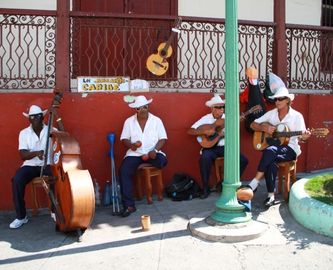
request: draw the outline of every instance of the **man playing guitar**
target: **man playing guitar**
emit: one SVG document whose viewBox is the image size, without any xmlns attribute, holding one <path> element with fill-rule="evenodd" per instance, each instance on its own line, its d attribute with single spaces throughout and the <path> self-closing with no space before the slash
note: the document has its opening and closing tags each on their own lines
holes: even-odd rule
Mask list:
<svg viewBox="0 0 333 270">
<path fill-rule="evenodd" d="M 211 109 L 211 113 L 207 114 L 194 123 L 191 127 L 187 132 L 189 135 L 198 136 L 198 141 L 203 147 L 200 152 L 201 154 L 199 161 L 201 178 L 202 178 L 203 188 L 203 192 L 200 198 L 204 199 L 208 197 L 210 193 L 210 190 L 208 185 L 212 164 L 217 157 L 224 157 L 224 117 L 225 119 L 224 110 L 224 101 L 219 95 L 215 95 L 208 101 L 204 104 Z M 248 159 L 243 155 L 241 153 L 240 158 L 240 176 L 243 173 L 248 163 Z M 216 142 L 208 148 L 204 147 L 206 146 L 200 140 L 207 140 L 205 141 Z"/>
<path fill-rule="evenodd" d="M 265 177 L 268 195 L 264 202 L 265 206 L 269 207 L 273 205 L 275 200 L 274 195 L 275 181 L 278 171 L 277 162 L 289 161 L 294 160 L 302 153 L 299 144 L 299 140 L 306 141 L 312 133 L 306 129 L 305 123 L 302 114 L 298 112 L 291 107 L 291 103 L 294 98 L 294 94 L 290 94 L 288 90 L 280 78 L 273 74 L 275 76 L 273 80 L 270 79 L 270 88 L 275 94 L 270 98 L 274 99 L 276 108 L 268 112 L 259 118 L 254 120 L 250 126 L 255 131 L 262 131 L 272 136 L 275 131 L 280 131 L 276 129 L 285 125 L 291 131 L 301 130 L 302 136 L 295 136 L 291 137 L 287 145 L 271 145 L 264 150 L 263 150 L 261 159 L 258 166 L 256 174 L 252 181 L 249 183 L 249 187 L 254 191 L 256 190 L 261 180 Z M 272 86 L 273 84 L 276 90 L 275 92 Z"/>
</svg>

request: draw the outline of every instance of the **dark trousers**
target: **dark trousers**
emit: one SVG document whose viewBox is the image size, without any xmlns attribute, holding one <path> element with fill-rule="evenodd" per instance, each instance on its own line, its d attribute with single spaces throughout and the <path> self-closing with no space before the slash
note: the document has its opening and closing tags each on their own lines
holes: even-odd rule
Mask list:
<svg viewBox="0 0 333 270">
<path fill-rule="evenodd" d="M 38 177 L 40 176 L 41 168 L 43 167 L 37 166 L 24 166 L 22 167 L 21 167 L 17 170 L 15 175 L 12 179 L 12 185 L 13 201 L 15 206 L 16 214 L 16 218 L 18 219 L 22 219 L 26 217 L 26 211 L 24 198 L 25 192 L 25 188 L 28 183 L 32 181 L 33 178 Z M 47 166 L 44 171 L 43 175 L 45 175 L 52 176 L 51 167 Z"/>
<path fill-rule="evenodd" d="M 278 167 L 277 163 L 280 162 L 295 160 L 297 156 L 294 150 L 288 146 L 270 146 L 263 151 L 262 156 L 257 169 L 260 172 L 264 172 L 265 179 L 268 193 L 274 192 L 275 188 L 275 184 L 276 178 L 278 171 Z"/>
<path fill-rule="evenodd" d="M 217 157 L 224 157 L 224 146 L 216 146 L 211 148 L 203 149 L 199 160 L 200 170 L 202 180 L 204 187 L 204 188 L 208 188 L 209 179 L 211 172 L 211 168 L 213 164 L 213 163 Z M 240 154 L 240 175 L 242 175 L 248 163 L 248 160 L 244 155 Z"/>
<path fill-rule="evenodd" d="M 157 153 L 156 158 L 154 159 L 148 159 L 147 161 L 143 161 L 140 157 L 132 156 L 128 156 L 123 159 L 120 169 L 120 181 L 122 196 L 122 202 L 124 207 L 135 207 L 134 194 L 134 177 L 137 169 L 140 165 L 144 163 L 148 163 L 157 168 L 164 168 L 167 164 L 167 159 L 162 153 Z"/>
</svg>

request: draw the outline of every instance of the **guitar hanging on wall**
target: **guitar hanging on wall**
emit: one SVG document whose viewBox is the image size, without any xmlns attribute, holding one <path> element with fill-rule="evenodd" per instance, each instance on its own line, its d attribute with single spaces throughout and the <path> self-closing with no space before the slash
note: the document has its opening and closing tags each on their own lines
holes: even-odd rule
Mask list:
<svg viewBox="0 0 333 270">
<path fill-rule="evenodd" d="M 160 44 L 157 49 L 157 53 L 152 54 L 147 58 L 146 65 L 147 69 L 153 74 L 159 76 L 164 75 L 167 71 L 169 67 L 169 62 L 168 64 L 167 58 L 168 58 L 172 55 L 173 51 L 171 44 L 175 36 L 175 35 L 180 33 L 179 27 L 181 23 L 181 19 L 179 17 L 176 22 L 176 26 L 172 29 L 171 35 L 167 41 Z"/>
</svg>

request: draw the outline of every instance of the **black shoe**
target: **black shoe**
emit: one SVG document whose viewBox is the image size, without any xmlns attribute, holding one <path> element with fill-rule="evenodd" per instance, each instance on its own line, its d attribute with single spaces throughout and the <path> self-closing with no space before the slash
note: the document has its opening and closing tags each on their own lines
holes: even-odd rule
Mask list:
<svg viewBox="0 0 333 270">
<path fill-rule="evenodd" d="M 122 212 L 121 211 L 119 215 L 122 217 L 128 217 L 130 214 L 135 212 L 136 210 L 136 208 L 134 207 L 128 207 L 124 208 Z"/>
<path fill-rule="evenodd" d="M 271 206 L 275 204 L 275 198 L 273 197 L 267 197 L 264 202 L 264 204 L 266 208 L 270 208 Z"/>
<path fill-rule="evenodd" d="M 210 189 L 208 188 L 209 189 L 204 189 L 204 190 L 200 196 L 200 199 L 206 199 L 210 194 Z"/>
</svg>

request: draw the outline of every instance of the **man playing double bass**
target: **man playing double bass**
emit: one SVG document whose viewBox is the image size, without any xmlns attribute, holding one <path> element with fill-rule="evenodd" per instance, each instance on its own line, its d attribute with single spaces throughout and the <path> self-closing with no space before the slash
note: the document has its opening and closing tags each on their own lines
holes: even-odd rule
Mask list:
<svg viewBox="0 0 333 270">
<path fill-rule="evenodd" d="M 47 110 L 43 110 L 38 106 L 32 105 L 27 113 L 22 113 L 29 120 L 30 124 L 28 127 L 22 130 L 19 135 L 19 153 L 23 163 L 21 167 L 17 170 L 15 175 L 12 179 L 12 185 L 13 201 L 15 206 L 16 218 L 9 226 L 12 229 L 17 229 L 28 222 L 25 205 L 24 197 L 26 185 L 35 177 L 39 177 L 44 164 L 44 154 L 48 133 L 48 126 L 44 124 L 43 120 Z M 48 156 L 47 166 L 45 167 L 43 175 L 51 176 L 52 174 L 50 163 L 50 151 L 48 151 L 49 155 Z"/>
</svg>

